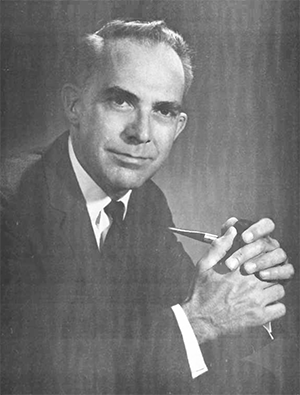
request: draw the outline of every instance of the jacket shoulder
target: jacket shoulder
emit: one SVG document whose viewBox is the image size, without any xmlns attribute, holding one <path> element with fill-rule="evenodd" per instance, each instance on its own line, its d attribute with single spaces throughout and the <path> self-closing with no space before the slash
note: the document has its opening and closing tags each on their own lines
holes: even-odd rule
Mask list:
<svg viewBox="0 0 300 395">
<path fill-rule="evenodd" d="M 5 159 L 2 164 L 1 179 L 0 177 L 1 192 L 4 198 L 8 199 L 17 192 L 22 180 L 25 175 L 30 174 L 36 163 L 40 161 L 42 156 L 42 152 L 32 152 L 34 153 L 23 154 L 17 157 L 13 156 Z"/>
<path fill-rule="evenodd" d="M 172 227 L 173 223 L 172 215 L 166 198 L 164 194 L 157 184 L 155 184 L 152 180 L 148 180 L 144 185 L 137 189 L 133 191 L 132 196 L 130 200 L 130 204 L 129 209 L 134 210 L 136 215 L 142 217 L 143 221 L 153 225 L 156 223 L 163 223 L 167 224 Z"/>
<path fill-rule="evenodd" d="M 66 145 L 67 133 L 64 133 L 55 140 L 54 142 L 47 146 L 39 148 L 36 148 L 27 152 L 24 152 L 18 155 L 8 156 L 2 159 L 1 167 L 0 182 L 1 194 L 7 199 L 16 194 L 21 186 L 28 185 L 36 184 L 37 180 L 36 177 L 40 175 L 42 171 L 44 159 L 50 158 L 50 161 L 54 155 L 59 156 Z"/>
</svg>

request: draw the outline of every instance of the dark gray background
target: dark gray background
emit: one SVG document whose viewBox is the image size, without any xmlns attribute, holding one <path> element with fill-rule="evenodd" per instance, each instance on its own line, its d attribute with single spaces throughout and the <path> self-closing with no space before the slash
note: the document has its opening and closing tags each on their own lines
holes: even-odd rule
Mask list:
<svg viewBox="0 0 300 395">
<path fill-rule="evenodd" d="M 254 219 L 269 216 L 278 224 L 274 235 L 282 242 L 297 270 L 296 278 L 288 289 L 289 314 L 286 319 L 288 328 L 299 336 L 299 134 L 299 2 L 291 0 L 222 0 L 74 1 L 27 1 L 1 1 L 2 32 L 1 141 L 2 158 L 19 155 L 22 151 L 46 145 L 67 128 L 60 102 L 60 86 L 67 80 L 70 66 L 63 57 L 73 39 L 86 32 L 92 32 L 110 19 L 120 17 L 143 19 L 164 19 L 170 27 L 182 33 L 195 52 L 195 80 L 185 106 L 190 118 L 187 128 L 177 141 L 170 157 L 155 179 L 167 195 L 177 226 L 204 230 L 218 233 L 222 223 L 230 216 Z M 291 355 L 285 345 L 281 344 L 278 349 L 286 358 L 291 358 L 295 370 L 290 372 L 291 388 L 296 388 L 295 380 L 299 374 L 299 360 Z M 195 260 L 207 248 L 192 241 L 182 239 L 187 249 Z"/>
</svg>

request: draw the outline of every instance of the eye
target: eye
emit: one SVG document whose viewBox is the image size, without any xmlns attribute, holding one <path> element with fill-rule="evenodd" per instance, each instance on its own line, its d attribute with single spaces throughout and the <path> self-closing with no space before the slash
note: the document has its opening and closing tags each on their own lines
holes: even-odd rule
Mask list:
<svg viewBox="0 0 300 395">
<path fill-rule="evenodd" d="M 130 102 L 124 98 L 120 97 L 113 97 L 112 99 L 111 97 L 111 102 L 117 106 L 123 108 L 130 107 L 132 106 Z"/>
<path fill-rule="evenodd" d="M 157 108 L 156 111 L 158 114 L 159 115 L 166 118 L 172 118 L 176 117 L 177 113 L 177 112 L 167 107 L 162 107 L 164 106 Z"/>
<path fill-rule="evenodd" d="M 105 100 L 108 105 L 112 110 L 121 111 L 128 111 L 132 109 L 133 108 L 133 104 L 129 97 L 128 96 L 118 92 L 113 92 L 108 95 L 107 96 Z"/>
</svg>

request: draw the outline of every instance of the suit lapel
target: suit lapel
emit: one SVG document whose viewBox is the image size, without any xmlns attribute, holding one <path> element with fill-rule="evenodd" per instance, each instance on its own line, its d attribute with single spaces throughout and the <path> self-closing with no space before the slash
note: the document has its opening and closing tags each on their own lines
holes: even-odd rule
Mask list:
<svg viewBox="0 0 300 395">
<path fill-rule="evenodd" d="M 44 165 L 46 181 L 48 188 L 50 206 L 53 212 L 58 229 L 73 251 L 76 261 L 83 265 L 88 278 L 92 278 L 94 269 L 93 265 L 99 261 L 99 252 L 84 199 L 75 175 L 69 158 L 67 144 L 68 146 L 68 135 L 66 132 L 55 142 L 46 154 L 44 158 Z"/>
</svg>

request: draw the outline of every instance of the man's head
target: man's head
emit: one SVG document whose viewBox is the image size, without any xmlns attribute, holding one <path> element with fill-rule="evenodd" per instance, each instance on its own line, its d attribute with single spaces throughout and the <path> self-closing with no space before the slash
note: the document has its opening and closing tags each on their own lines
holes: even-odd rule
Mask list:
<svg viewBox="0 0 300 395">
<path fill-rule="evenodd" d="M 80 50 L 76 85 L 66 84 L 63 90 L 63 96 L 66 113 L 71 125 L 71 135 L 76 156 L 83 167 L 105 192 L 114 197 L 120 196 L 129 189 L 139 187 L 157 171 L 168 155 L 175 139 L 185 127 L 187 116 L 181 109 L 182 99 L 192 80 L 191 62 L 186 45 L 181 37 L 167 28 L 163 22 L 146 23 L 114 21 L 105 26 L 99 31 L 83 40 Z"/>
</svg>

